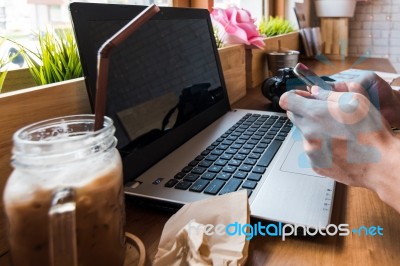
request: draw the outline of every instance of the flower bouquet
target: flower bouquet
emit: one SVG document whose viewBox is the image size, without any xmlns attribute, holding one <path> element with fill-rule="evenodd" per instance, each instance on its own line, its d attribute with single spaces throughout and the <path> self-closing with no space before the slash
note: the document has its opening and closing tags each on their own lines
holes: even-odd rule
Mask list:
<svg viewBox="0 0 400 266">
<path fill-rule="evenodd" d="M 239 44 L 252 45 L 259 48 L 263 48 L 264 46 L 263 36 L 259 32 L 255 23 L 255 19 L 253 19 L 249 11 L 244 9 L 233 6 L 225 9 L 217 8 L 211 12 L 211 16 L 215 34 L 216 40 L 219 48 L 220 47 L 225 44 Z"/>
</svg>

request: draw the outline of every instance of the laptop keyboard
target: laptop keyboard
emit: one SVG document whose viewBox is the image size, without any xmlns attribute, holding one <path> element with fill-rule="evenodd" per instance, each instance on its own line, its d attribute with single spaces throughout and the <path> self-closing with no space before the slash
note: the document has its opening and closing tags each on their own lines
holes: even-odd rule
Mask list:
<svg viewBox="0 0 400 266">
<path fill-rule="evenodd" d="M 246 189 L 249 197 L 256 187 L 265 171 L 288 134 L 293 124 L 285 117 L 254 114 L 247 114 L 195 158 L 184 168 L 165 184 L 166 187 L 213 195 L 229 193 L 241 189 Z"/>
</svg>

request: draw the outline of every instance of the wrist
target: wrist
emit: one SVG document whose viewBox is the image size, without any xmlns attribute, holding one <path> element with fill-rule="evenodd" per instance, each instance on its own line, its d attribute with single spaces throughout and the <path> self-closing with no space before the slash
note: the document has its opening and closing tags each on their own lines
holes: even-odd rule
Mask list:
<svg viewBox="0 0 400 266">
<path fill-rule="evenodd" d="M 382 201 L 392 207 L 398 212 L 400 213 L 400 165 L 398 160 L 400 157 L 396 155 L 400 154 L 400 135 L 391 135 L 384 139 L 378 146 L 381 154 L 381 159 L 376 165 L 376 167 L 372 167 L 367 179 L 366 187 L 376 192 Z"/>
</svg>

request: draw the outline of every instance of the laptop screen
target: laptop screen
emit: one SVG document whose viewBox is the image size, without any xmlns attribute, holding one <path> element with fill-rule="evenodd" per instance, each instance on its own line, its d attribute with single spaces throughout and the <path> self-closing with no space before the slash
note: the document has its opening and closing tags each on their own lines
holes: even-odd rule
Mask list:
<svg viewBox="0 0 400 266">
<path fill-rule="evenodd" d="M 112 118 L 115 124 L 118 147 L 124 160 L 125 179 L 132 179 L 197 133 L 230 109 L 221 72 L 208 11 L 199 9 L 160 8 L 162 10 L 119 46 L 114 48 L 110 57 L 107 96 L 106 115 Z M 96 82 L 97 51 L 102 44 L 146 7 L 139 6 L 80 3 L 72 3 L 70 7 L 74 28 L 92 107 L 94 102 Z"/>
</svg>

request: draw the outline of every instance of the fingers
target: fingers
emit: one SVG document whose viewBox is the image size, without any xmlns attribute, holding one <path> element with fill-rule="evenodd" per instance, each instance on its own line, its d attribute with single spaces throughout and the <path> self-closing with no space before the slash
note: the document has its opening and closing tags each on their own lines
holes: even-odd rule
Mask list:
<svg viewBox="0 0 400 266">
<path fill-rule="evenodd" d="M 279 104 L 281 108 L 287 111 L 291 111 L 296 114 L 301 116 L 308 110 L 312 110 L 309 108 L 312 108 L 313 97 L 309 92 L 297 90 L 293 90 L 283 94 L 280 98 Z"/>
<path fill-rule="evenodd" d="M 348 86 L 346 82 L 336 82 L 338 83 L 333 83 L 333 90 L 339 92 L 348 92 L 349 90 Z"/>
<path fill-rule="evenodd" d="M 325 90 L 317 86 L 312 86 L 310 90 L 311 93 L 316 99 L 321 100 L 327 101 L 331 95 L 333 91 L 331 90 Z"/>
</svg>

